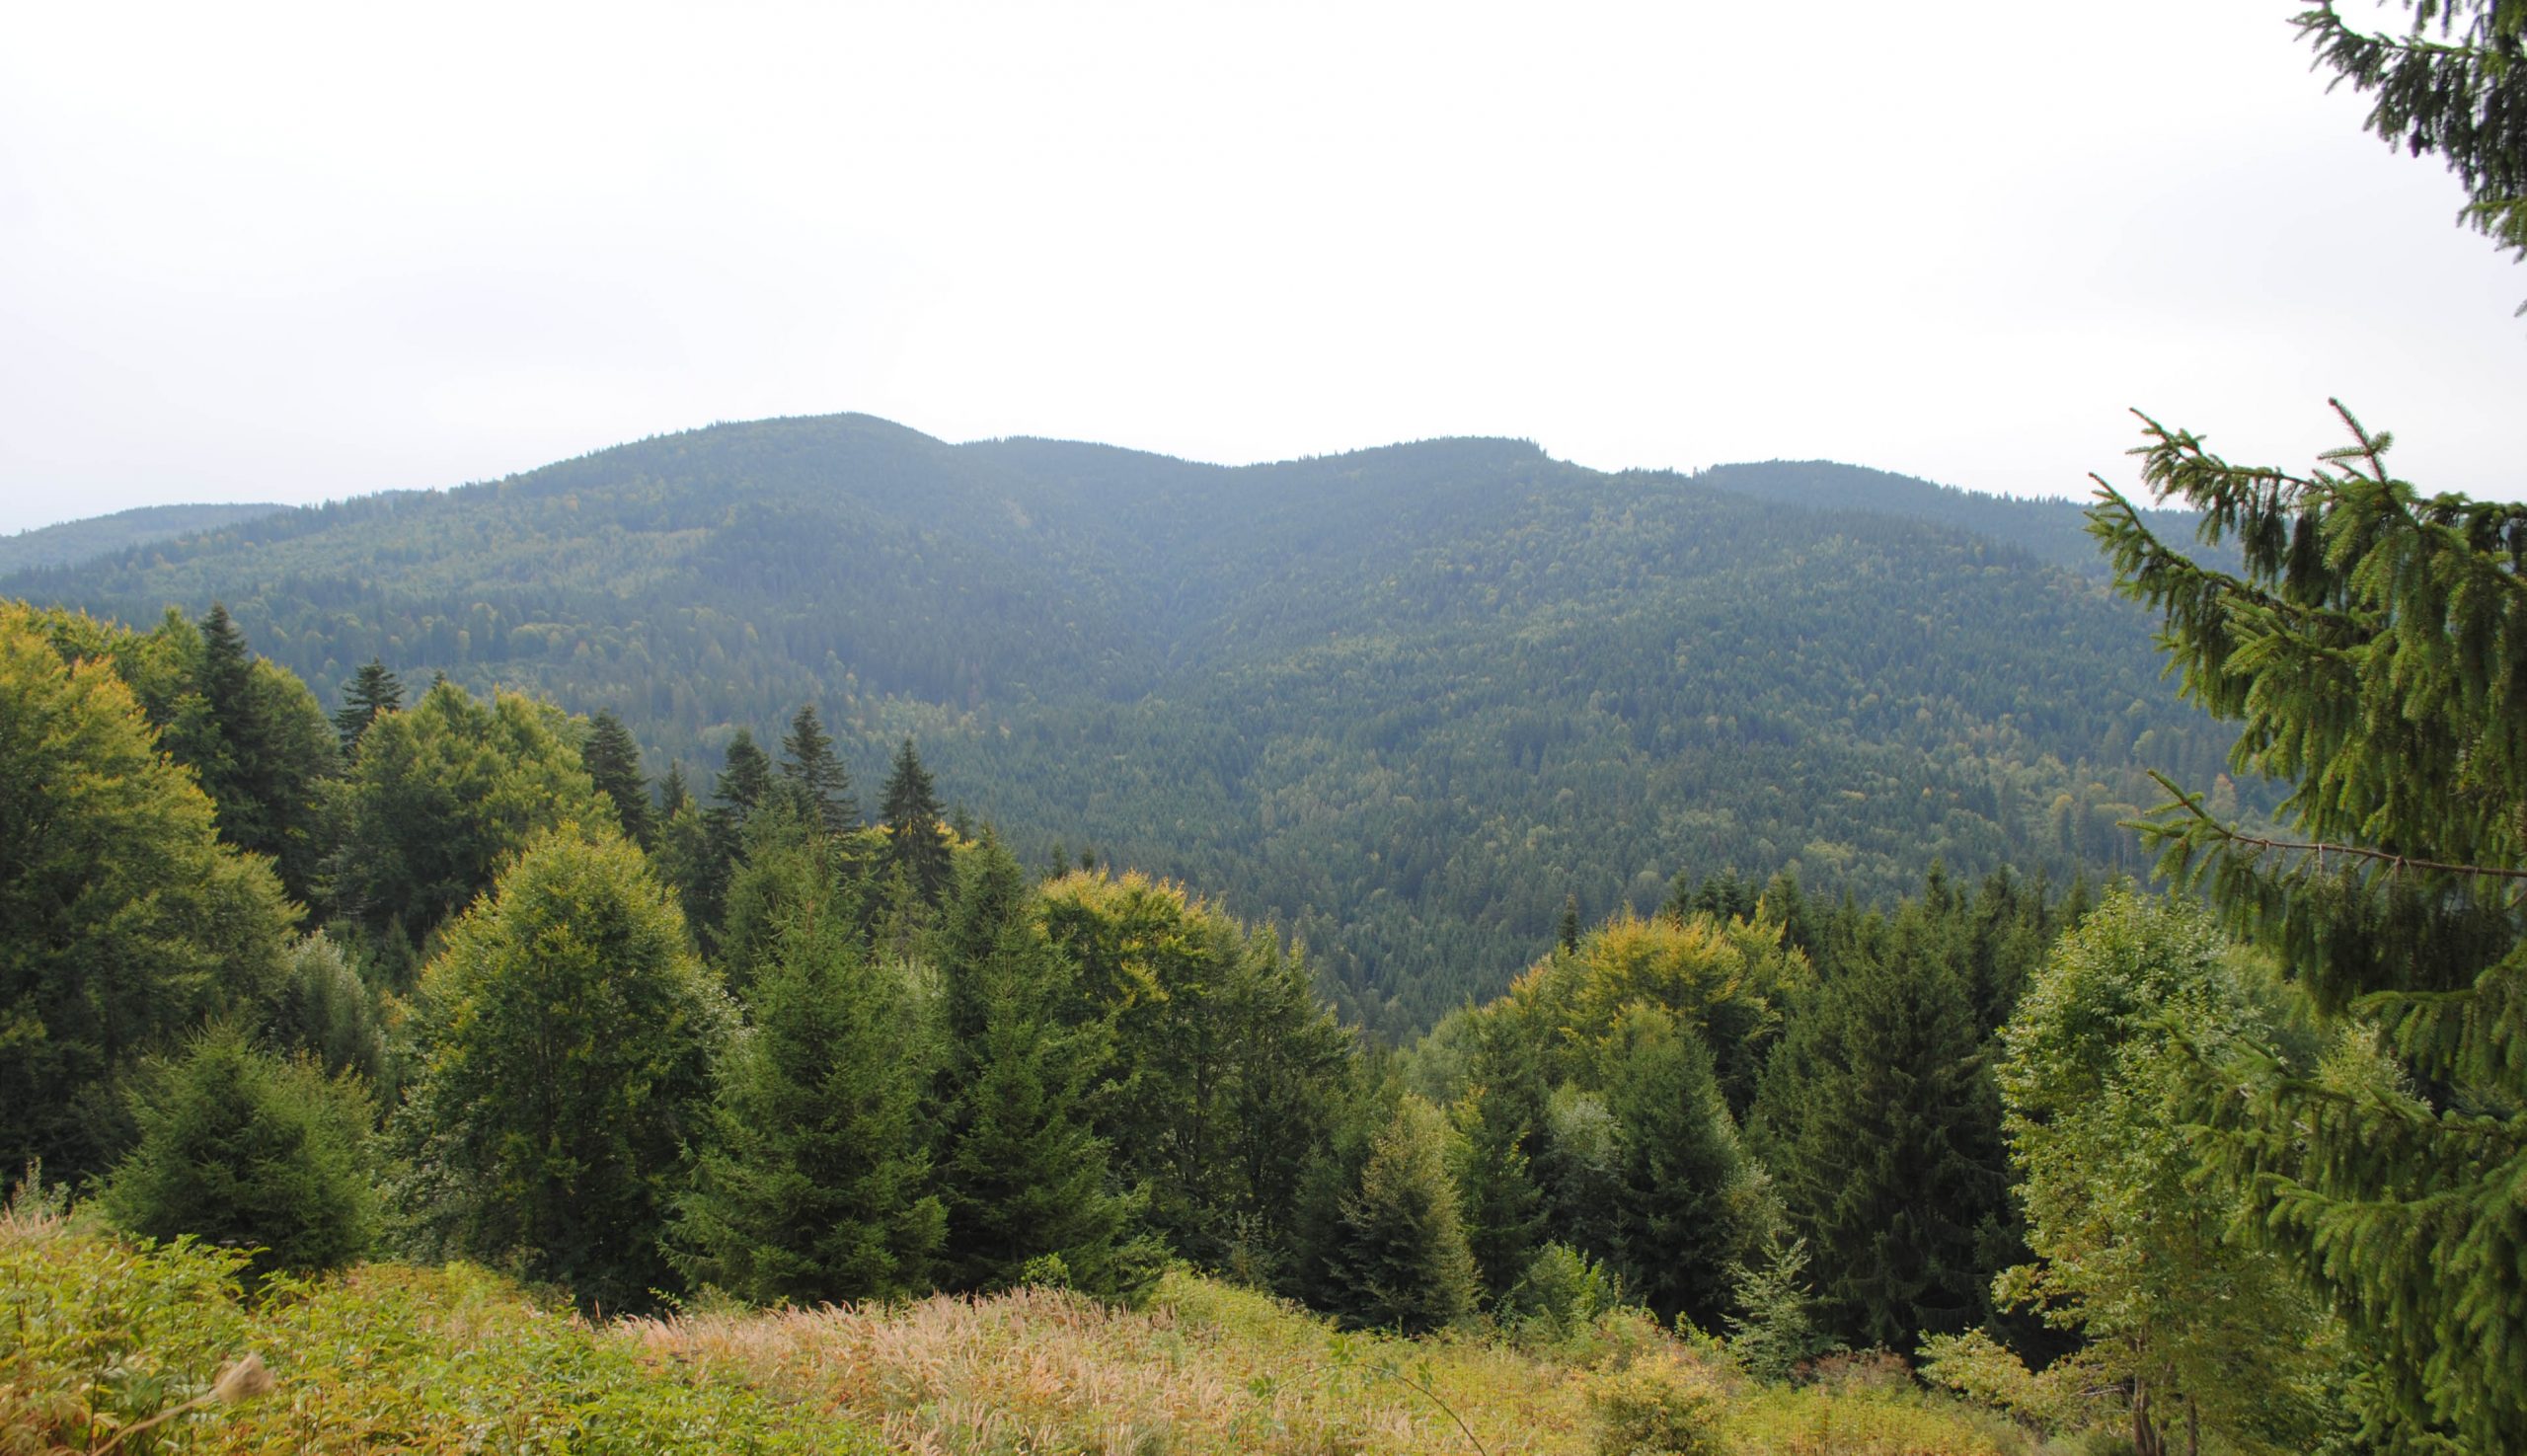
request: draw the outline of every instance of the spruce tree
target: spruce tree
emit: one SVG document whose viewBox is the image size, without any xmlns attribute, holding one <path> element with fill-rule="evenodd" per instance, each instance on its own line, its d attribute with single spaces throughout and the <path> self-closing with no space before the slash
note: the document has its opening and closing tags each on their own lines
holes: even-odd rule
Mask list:
<svg viewBox="0 0 2527 1456">
<path fill-rule="evenodd" d="M 1501 1017 L 1480 1019 L 1465 1092 L 1451 1111 L 1460 1135 L 1456 1173 L 1462 1195 L 1462 1221 L 1485 1292 L 1496 1300 L 1523 1276 L 1543 1238 L 1547 1220 L 1546 1194 L 1535 1174 L 1532 1155 L 1544 1117 L 1547 1092 L 1539 1049 Z"/>
<path fill-rule="evenodd" d="M 130 1095 L 140 1140 L 103 1185 L 102 1203 L 110 1219 L 125 1229 L 164 1241 L 187 1235 L 254 1250 L 249 1272 L 314 1272 L 342 1266 L 368 1252 L 377 1212 L 367 1160 L 371 1106 L 356 1080 L 329 1077 L 312 1061 L 285 1062 L 256 1047 L 238 1025 L 222 1022 L 197 1035 L 179 1056 L 150 1066 L 133 1084 Z"/>
<path fill-rule="evenodd" d="M 1477 1291 L 1475 1266 L 1462 1225 L 1456 1185 L 1449 1171 L 1451 1131 L 1443 1115 L 1423 1100 L 1408 1097 L 1372 1145 L 1355 1191 L 1341 1203 L 1341 1244 L 1336 1264 L 1340 1313 L 1347 1323 L 1414 1336 L 1449 1326 L 1473 1313 Z"/>
<path fill-rule="evenodd" d="M 772 794 L 775 782 L 771 761 L 756 743 L 749 728 L 738 728 L 727 748 L 723 769 L 714 782 L 713 804 L 699 815 L 704 838 L 697 861 L 686 868 L 689 879 L 679 881 L 679 891 L 686 904 L 696 910 L 695 929 L 706 949 L 715 949 L 730 887 L 743 856 L 747 823 Z"/>
<path fill-rule="evenodd" d="M 1701 1038 L 1682 1032 L 1665 1012 L 1646 1005 L 1634 1007 L 1616 1029 L 1602 1077 L 1608 1109 L 1620 1128 L 1619 1183 L 1612 1260 L 1628 1290 L 1667 1321 L 1683 1314 L 1703 1329 L 1714 1329 L 1731 1304 L 1731 1267 L 1749 1255 L 1759 1230 L 1748 1193 L 1746 1162 Z"/>
<path fill-rule="evenodd" d="M 913 1295 L 930 1288 L 931 1261 L 945 1235 L 945 1209 L 932 1190 L 923 1102 L 929 1090 L 931 1043 L 903 966 L 871 959 L 827 881 L 796 882 L 778 909 L 772 949 L 748 987 L 751 1035 L 734 1041 L 720 1067 L 711 1138 L 691 1191 L 681 1199 L 673 1240 L 678 1264 L 690 1277 L 760 1303 L 815 1304 Z"/>
<path fill-rule="evenodd" d="M 749 729 L 741 728 L 734 732 L 726 751 L 723 770 L 715 782 L 716 811 L 724 812 L 730 821 L 731 832 L 770 796 L 774 778 L 771 760 L 760 748 Z"/>
<path fill-rule="evenodd" d="M 586 740 L 581 750 L 582 762 L 596 790 L 612 804 L 623 835 L 648 849 L 654 841 L 648 785 L 641 771 L 639 746 L 628 729 L 611 710 L 601 710 L 591 718 Z"/>
<path fill-rule="evenodd" d="M 2237 763 L 2295 784 L 2273 832 L 2220 820 L 2201 794 L 2181 791 L 2146 829 L 2166 873 L 2207 894 L 2230 933 L 2271 954 L 2319 1014 L 2374 1035 L 2391 1059 L 2384 1075 L 2352 1080 L 2306 1076 L 2248 1054 L 2213 1059 L 2200 1102 L 2217 1162 L 2252 1200 L 2252 1224 L 2381 1356 L 2376 1370 L 2412 1440 L 2451 1439 L 2482 1451 L 2527 1449 L 2527 928 L 2518 891 L 2527 860 L 2527 506 L 2422 494 L 2386 467 L 2390 441 L 2336 407 L 2352 440 L 2307 473 L 2230 464 L 2189 433 L 2145 421 L 2144 481 L 2199 511 L 2205 544 L 2236 543 L 2242 570 L 2206 568 L 2158 540 L 2129 501 L 2103 484 L 2091 518 L 2124 590 L 2158 612 L 2186 696 L 2241 727 Z"/>
<path fill-rule="evenodd" d="M 2527 10 L 2510 0 L 2405 0 L 2413 22 L 2402 37 L 2353 26 L 2337 12 L 2335 0 L 2324 0 L 2295 19 L 2323 63 L 2375 99 L 2366 126 L 2391 145 L 2444 156 L 2471 198 L 2460 217 L 2509 251 L 2527 255 Z"/>
<path fill-rule="evenodd" d="M 276 832 L 270 813 L 271 776 L 275 766 L 266 762 L 269 749 L 253 683 L 254 655 L 224 605 L 216 601 L 199 624 L 201 651 L 193 681 L 207 711 L 208 742 L 191 759 L 206 792 L 218 808 L 222 836 L 241 847 L 268 852 Z"/>
<path fill-rule="evenodd" d="M 860 827 L 860 812 L 847 771 L 832 747 L 832 739 L 823 729 L 813 705 L 803 705 L 783 740 L 782 778 L 797 787 L 813 806 L 818 821 L 828 833 L 845 833 Z"/>
<path fill-rule="evenodd" d="M 1781 926 L 1785 946 L 1813 956 L 1817 950 L 1818 938 L 1807 900 L 1794 873 L 1785 870 L 1775 874 L 1767 883 L 1759 901 L 1758 913 L 1764 920 Z"/>
<path fill-rule="evenodd" d="M 1043 940 L 1015 861 L 992 844 L 968 856 L 958 907 L 937 940 L 950 957 L 942 965 L 947 1059 L 934 1095 L 948 1142 L 938 1173 L 949 1223 L 942 1262 L 948 1286 L 966 1290 L 1007 1287 L 1057 1268 L 1062 1282 L 1101 1299 L 1135 1300 L 1157 1276 L 1158 1249 L 1138 1228 L 1138 1199 L 1113 1188 L 1108 1145 L 1095 1134 L 1091 1095 L 1108 1060 L 1104 1027 L 1066 1023 L 1059 1010 L 1076 1002 L 1075 971 Z"/>
<path fill-rule="evenodd" d="M 1750 1374 L 1768 1382 L 1794 1379 L 1803 1365 L 1835 1347 L 1814 1323 L 1814 1297 L 1805 1280 L 1806 1251 L 1802 1241 L 1783 1241 L 1777 1236 L 1767 1240 L 1758 1262 L 1738 1264 L 1731 1268 L 1732 1300 L 1737 1312 L 1728 1317 L 1727 1350 Z"/>
<path fill-rule="evenodd" d="M 378 996 L 359 977 L 337 945 L 321 931 L 299 941 L 289 952 L 288 971 L 267 1028 L 271 1040 L 281 1048 L 312 1057 L 330 1074 L 349 1073 L 383 1091 L 388 1065 L 383 1015 Z"/>
<path fill-rule="evenodd" d="M 1391 1124 L 1404 1095 L 1390 1054 L 1373 1047 L 1347 1061 L 1327 1082 L 1329 1112 L 1325 1136 L 1313 1147 L 1299 1185 L 1291 1219 L 1291 1257 L 1275 1289 L 1322 1311 L 1340 1310 L 1347 1295 L 1345 1207 L 1355 1195 L 1377 1140 Z"/>
<path fill-rule="evenodd" d="M 385 668 L 381 659 L 373 656 L 344 689 L 344 706 L 332 716 L 345 759 L 354 753 L 363 734 L 378 716 L 401 710 L 403 689 L 400 680 Z"/>
<path fill-rule="evenodd" d="M 224 606 L 216 602 L 199 625 L 190 694 L 165 728 L 166 746 L 177 759 L 192 767 L 217 809 L 221 837 L 245 850 L 270 857 L 288 894 L 303 903 L 313 897 L 328 831 L 323 812 L 323 786 L 340 765 L 336 739 L 316 699 L 295 676 L 256 655 Z"/>
<path fill-rule="evenodd" d="M 706 811 L 688 797 L 678 796 L 674 809 L 660 813 L 654 861 L 660 880 L 673 891 L 699 946 L 709 955 L 719 956 L 728 885 L 717 859 L 713 824 Z M 670 788 L 682 787 L 671 779 Z"/>
<path fill-rule="evenodd" d="M 883 793 L 883 817 L 888 835 L 887 865 L 900 867 L 925 904 L 938 906 L 948 886 L 951 872 L 949 848 L 941 821 L 942 808 L 931 776 L 922 765 L 910 737 L 905 738 L 895 757 Z"/>
<path fill-rule="evenodd" d="M 1902 911 L 1895 926 L 1864 921 L 1839 966 L 1797 1006 L 1762 1077 L 1752 1116 L 1755 1151 L 1776 1181 L 1794 1236 L 1805 1239 L 1814 1261 L 1822 1318 L 1832 1335 L 1852 1344 L 1911 1349 L 1921 1334 L 1953 1332 L 1983 1317 L 2007 1207 L 1998 1110 L 1966 988 L 1935 922 L 1918 902 Z"/>
<path fill-rule="evenodd" d="M 1572 1081 L 1556 1087 L 1547 1101 L 1541 1138 L 1532 1159 L 1536 1178 L 1546 1196 L 1547 1239 L 1603 1259 L 1617 1248 L 1617 1211 L 1621 1196 L 1621 1128 L 1602 1097 Z"/>
</svg>

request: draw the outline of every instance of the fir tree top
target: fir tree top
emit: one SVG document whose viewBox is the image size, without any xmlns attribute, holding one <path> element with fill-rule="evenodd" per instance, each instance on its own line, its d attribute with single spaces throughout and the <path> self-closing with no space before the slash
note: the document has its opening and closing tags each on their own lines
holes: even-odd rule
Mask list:
<svg viewBox="0 0 2527 1456">
<path fill-rule="evenodd" d="M 344 705 L 333 717 L 345 756 L 353 750 L 368 728 L 380 714 L 398 711 L 402 705 L 402 685 L 399 679 L 384 667 L 381 659 L 374 657 L 358 669 L 352 681 L 344 689 Z"/>
<path fill-rule="evenodd" d="M 813 806 L 818 820 L 828 833 L 843 833 L 860 827 L 860 811 L 847 771 L 832 746 L 833 740 L 824 730 L 812 704 L 801 706 L 783 742 L 782 777 L 801 789 Z"/>
</svg>

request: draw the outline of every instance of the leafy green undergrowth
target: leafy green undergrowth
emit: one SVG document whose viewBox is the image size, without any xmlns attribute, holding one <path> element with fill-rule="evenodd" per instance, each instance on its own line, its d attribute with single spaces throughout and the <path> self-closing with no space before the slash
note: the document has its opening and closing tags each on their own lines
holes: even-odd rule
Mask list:
<svg viewBox="0 0 2527 1456">
<path fill-rule="evenodd" d="M 1288 1303 L 1177 1270 L 1142 1311 L 1125 1311 L 1047 1288 L 859 1309 L 712 1314 L 593 1325 L 483 1268 L 371 1264 L 314 1282 L 274 1280 L 252 1300 L 238 1292 L 243 1256 L 191 1243 L 134 1244 L 74 1215 L 21 1209 L 0 1216 L 0 1452 L 722 1452 L 1127 1453 L 1131 1456 L 1359 1456 L 1456 1452 L 1535 1456 L 2028 1456 L 2032 1442 L 2011 1426 L 1916 1388 L 1892 1361 L 1840 1370 L 1798 1389 L 1751 1380 L 1712 1344 L 1678 1341 L 1637 1312 L 1616 1312 L 1543 1348 L 1456 1332 L 1414 1341 L 1343 1333 Z M 219 1378 L 251 1355 L 269 1370 L 269 1386 Z"/>
<path fill-rule="evenodd" d="M 884 1449 L 872 1433 L 845 1415 L 789 1405 L 737 1378 L 679 1369 L 480 1268 L 371 1264 L 321 1282 L 272 1281 L 256 1300 L 239 1295 L 243 1255 L 188 1243 L 150 1247 L 108 1236 L 72 1217 L 15 1212 L 0 1221 L 0 1452 L 521 1452 L 581 1453 L 845 1452 Z M 225 1400 L 213 1393 L 220 1374 L 252 1355 L 273 1376 L 269 1390 Z"/>
</svg>

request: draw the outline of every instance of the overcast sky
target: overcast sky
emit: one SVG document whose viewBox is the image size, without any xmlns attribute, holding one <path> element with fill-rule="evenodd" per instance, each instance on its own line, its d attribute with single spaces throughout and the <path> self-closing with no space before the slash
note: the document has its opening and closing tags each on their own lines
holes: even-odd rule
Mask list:
<svg viewBox="0 0 2527 1456">
<path fill-rule="evenodd" d="M 2075 494 L 2090 470 L 2126 475 L 2132 405 L 2204 430 L 2231 456 L 2297 464 L 2336 442 L 2330 393 L 2398 433 L 2403 472 L 2429 487 L 2516 498 L 2527 386 L 2527 273 L 2451 220 L 2463 196 L 2438 160 L 2406 158 L 2360 130 L 2363 100 L 2327 91 L 2286 22 L 2302 0 L 2128 0 L 2104 8 L 2012 3 L 1309 4 L 531 5 L 10 5 L 0 57 L 0 532 L 155 501 L 319 498 L 493 478 L 613 443 L 726 420 L 860 410 L 951 439 L 1036 433 L 1239 463 L 1467 432 L 1531 437 L 1553 454 L 1607 469 L 1826 456 L 1992 492 Z"/>
</svg>

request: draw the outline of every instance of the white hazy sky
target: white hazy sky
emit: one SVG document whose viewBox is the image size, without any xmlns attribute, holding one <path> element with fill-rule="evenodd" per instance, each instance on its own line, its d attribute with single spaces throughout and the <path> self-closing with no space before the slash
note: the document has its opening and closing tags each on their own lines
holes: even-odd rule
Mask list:
<svg viewBox="0 0 2527 1456">
<path fill-rule="evenodd" d="M 2527 376 L 2527 273 L 2451 220 L 2463 196 L 2439 161 L 2399 155 L 2359 129 L 2363 100 L 2327 91 L 2286 22 L 2302 0 L 2121 0 L 2111 7 L 1994 3 L 1337 4 L 170 5 L 0 3 L 0 532 L 160 500 L 309 499 L 491 478 L 616 442 L 724 420 L 862 410 L 952 439 L 1040 433 L 1238 463 L 1462 432 L 1519 436 L 1598 468 L 1828 456 L 1992 492 L 2076 494 L 2092 468 L 2120 477 L 2135 405 L 2203 430 L 2232 456 L 2298 464 L 2336 442 L 2330 393 L 2400 435 L 2403 472 L 2428 487 L 2514 498 Z"/>
</svg>

